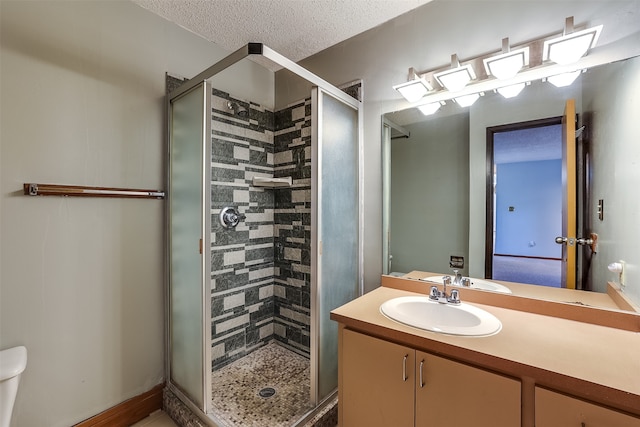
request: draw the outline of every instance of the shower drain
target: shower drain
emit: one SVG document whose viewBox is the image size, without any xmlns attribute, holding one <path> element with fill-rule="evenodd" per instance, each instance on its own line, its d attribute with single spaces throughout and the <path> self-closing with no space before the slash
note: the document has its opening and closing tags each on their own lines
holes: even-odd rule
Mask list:
<svg viewBox="0 0 640 427">
<path fill-rule="evenodd" d="M 271 397 L 275 395 L 276 391 L 274 388 L 270 387 L 265 387 L 258 392 L 259 396 L 263 398 L 267 398 Z"/>
</svg>

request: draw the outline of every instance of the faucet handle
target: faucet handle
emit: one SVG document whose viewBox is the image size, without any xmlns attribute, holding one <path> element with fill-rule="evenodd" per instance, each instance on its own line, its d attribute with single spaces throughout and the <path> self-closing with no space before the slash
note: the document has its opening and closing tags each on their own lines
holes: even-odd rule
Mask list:
<svg viewBox="0 0 640 427">
<path fill-rule="evenodd" d="M 440 296 L 440 293 L 437 286 L 432 286 L 430 290 L 429 299 L 432 300 L 438 300 Z"/>
<path fill-rule="evenodd" d="M 447 298 L 447 302 L 451 304 L 460 304 L 459 291 L 456 289 L 455 289 L 451 291 L 451 294 L 449 298 Z"/>
<path fill-rule="evenodd" d="M 465 287 L 469 287 L 471 286 L 471 282 L 470 278 L 463 278 L 462 281 L 462 286 Z"/>
</svg>

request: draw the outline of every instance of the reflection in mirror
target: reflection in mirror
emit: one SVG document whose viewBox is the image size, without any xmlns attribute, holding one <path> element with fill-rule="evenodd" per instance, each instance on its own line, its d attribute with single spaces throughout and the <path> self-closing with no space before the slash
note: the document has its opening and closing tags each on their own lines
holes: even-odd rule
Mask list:
<svg viewBox="0 0 640 427">
<path fill-rule="evenodd" d="M 563 160 L 563 147 L 568 142 L 575 143 L 575 139 L 563 138 L 562 117 L 558 117 L 487 128 L 487 159 L 491 173 L 487 183 L 487 211 L 485 265 L 485 275 L 494 279 L 547 286 L 574 288 L 567 280 L 567 263 L 563 263 L 563 250 L 568 247 L 556 242 L 557 236 L 572 234 L 564 230 L 568 223 L 562 220 L 569 215 L 563 203 L 565 190 L 572 184 L 576 189 L 576 181 L 563 180 L 563 171 L 568 167 Z"/>
<path fill-rule="evenodd" d="M 413 271 L 423 271 L 452 274 L 451 262 L 463 260 L 462 275 L 478 278 L 493 278 L 485 270 L 485 229 L 487 214 L 487 175 L 491 176 L 492 163 L 487 154 L 487 128 L 562 116 L 566 100 L 574 99 L 577 116 L 578 175 L 585 176 L 585 184 L 578 189 L 578 233 L 580 237 L 599 234 L 598 244 L 594 251 L 586 245 L 578 249 L 578 288 L 607 293 L 607 282 L 615 282 L 636 306 L 640 301 L 640 253 L 637 243 L 640 239 L 640 203 L 634 195 L 640 185 L 640 150 L 635 123 L 640 112 L 635 94 L 640 93 L 640 57 L 592 68 L 585 72 L 570 86 L 558 88 L 546 82 L 532 82 L 518 97 L 507 99 L 496 93 L 486 93 L 472 107 L 464 108 L 449 102 L 431 116 L 424 116 L 415 108 L 386 114 L 383 119 L 383 176 L 384 182 L 383 231 L 383 270 L 385 274 L 401 275 Z M 625 274 L 612 273 L 607 268 L 609 263 L 625 260 Z M 519 234 L 518 240 L 540 244 L 535 238 Z"/>
</svg>

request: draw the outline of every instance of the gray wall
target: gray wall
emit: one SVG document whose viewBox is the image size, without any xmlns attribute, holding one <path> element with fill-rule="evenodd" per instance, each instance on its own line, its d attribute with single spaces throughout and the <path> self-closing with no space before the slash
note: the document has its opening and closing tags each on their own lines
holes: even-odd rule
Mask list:
<svg viewBox="0 0 640 427">
<path fill-rule="evenodd" d="M 640 90 L 640 58 L 636 58 L 624 64 L 620 63 L 607 68 L 606 72 L 596 72 L 587 74 L 584 107 L 589 116 L 588 135 L 592 149 L 592 170 L 593 182 L 591 206 L 592 215 L 591 220 L 592 228 L 599 236 L 598 254 L 592 258 L 591 279 L 594 289 L 604 291 L 606 281 L 618 281 L 617 274 L 607 271 L 607 264 L 621 260 L 626 262 L 626 286 L 624 290 L 636 304 L 640 305 L 640 201 L 637 195 L 640 187 L 640 148 L 637 123 L 640 112 L 638 97 Z M 604 199 L 605 213 L 602 221 L 597 218 L 596 207 L 598 199 Z"/>
<path fill-rule="evenodd" d="M 390 271 L 407 273 L 413 270 L 449 273 L 449 255 L 457 255 L 468 259 L 469 179 L 468 156 L 469 115 L 462 113 L 438 119 L 434 116 L 424 122 L 403 126 L 410 134 L 409 138 L 393 139 L 391 143 L 391 189 L 390 252 L 393 257 Z M 462 272 L 467 273 L 466 267 Z"/>
</svg>

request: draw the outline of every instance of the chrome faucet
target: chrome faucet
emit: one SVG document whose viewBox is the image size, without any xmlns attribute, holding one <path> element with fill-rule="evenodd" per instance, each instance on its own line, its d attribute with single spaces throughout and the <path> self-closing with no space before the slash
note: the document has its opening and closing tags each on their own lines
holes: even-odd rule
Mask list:
<svg viewBox="0 0 640 427">
<path fill-rule="evenodd" d="M 451 285 L 451 277 L 449 276 L 444 276 L 443 279 L 443 296 L 446 297 L 447 295 L 447 286 L 450 285 Z"/>
<path fill-rule="evenodd" d="M 455 276 L 453 280 L 453 284 L 457 286 L 468 287 L 472 286 L 471 285 L 471 280 L 472 279 L 463 277 L 461 273 L 460 274 L 458 270 L 453 269 Z"/>
<path fill-rule="evenodd" d="M 451 276 L 443 276 L 443 292 L 439 291 L 438 286 L 432 286 L 430 290 L 429 299 L 433 301 L 436 301 L 442 304 L 452 304 L 456 305 L 460 304 L 459 291 L 455 289 L 451 291 L 450 296 L 447 292 L 447 286 L 451 285 Z"/>
<path fill-rule="evenodd" d="M 457 286 L 462 286 L 463 283 L 462 282 L 463 278 L 461 273 L 456 269 L 453 270 L 455 277 L 454 275 L 453 284 Z"/>
</svg>

